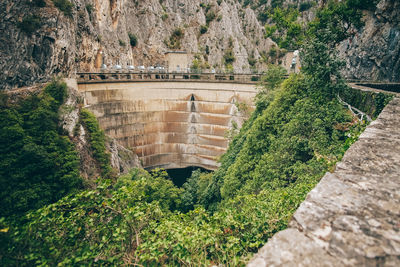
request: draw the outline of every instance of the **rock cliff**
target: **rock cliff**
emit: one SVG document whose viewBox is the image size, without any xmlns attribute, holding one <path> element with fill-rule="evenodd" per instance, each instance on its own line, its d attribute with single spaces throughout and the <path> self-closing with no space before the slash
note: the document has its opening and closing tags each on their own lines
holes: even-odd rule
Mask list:
<svg viewBox="0 0 400 267">
<path fill-rule="evenodd" d="M 263 37 L 264 28 L 257 19 L 256 15 L 252 9 L 243 7 L 237 0 L 210 0 L 206 1 L 194 0 L 156 0 L 144 1 L 110 0 L 105 1 L 93 0 L 71 0 L 73 6 L 69 13 L 61 10 L 54 5 L 54 1 L 46 0 L 5 0 L 0 3 L 0 12 L 1 18 L 0 33 L 0 87 L 8 89 L 47 80 L 52 75 L 62 73 L 67 76 L 71 76 L 77 71 L 93 71 L 99 68 L 104 57 L 105 64 L 109 66 L 117 64 L 152 65 L 164 63 L 164 52 L 171 50 L 185 50 L 197 56 L 200 62 L 211 67 L 225 68 L 224 55 L 228 52 L 233 56 L 232 65 L 235 71 L 249 71 L 251 63 L 260 58 L 260 54 L 268 51 L 273 42 Z M 68 0 L 57 0 L 62 3 Z"/>
<path fill-rule="evenodd" d="M 365 11 L 364 16 L 365 26 L 352 37 L 342 42 L 339 48 L 339 56 L 346 61 L 346 65 L 344 72 L 346 77 L 352 79 L 375 80 L 396 81 L 400 81 L 400 2 L 397 0 L 381 0 L 377 5 L 376 10 L 372 11 Z"/>
<path fill-rule="evenodd" d="M 164 52 L 171 50 L 186 50 L 196 56 L 200 66 L 214 68 L 231 68 L 235 71 L 248 71 L 252 68 L 261 69 L 265 66 L 264 60 L 274 43 L 265 37 L 263 23 L 259 21 L 260 15 L 268 5 L 291 6 L 299 8 L 309 5 L 308 9 L 301 13 L 301 20 L 310 21 L 317 5 L 305 0 L 259 1 L 252 2 L 235 0 L 91 0 L 2 0 L 0 4 L 0 89 L 9 89 L 46 81 L 52 76 L 61 73 L 67 76 L 73 76 L 76 71 L 94 71 L 100 67 L 103 60 L 109 67 L 118 63 L 123 66 L 128 64 L 149 66 L 164 63 Z M 343 42 L 339 48 L 339 55 L 347 62 L 345 76 L 352 79 L 369 79 L 395 81 L 400 81 L 400 34 L 399 17 L 400 3 L 396 0 L 380 0 L 375 11 L 364 11 L 365 27 L 359 30 L 355 36 Z"/>
</svg>

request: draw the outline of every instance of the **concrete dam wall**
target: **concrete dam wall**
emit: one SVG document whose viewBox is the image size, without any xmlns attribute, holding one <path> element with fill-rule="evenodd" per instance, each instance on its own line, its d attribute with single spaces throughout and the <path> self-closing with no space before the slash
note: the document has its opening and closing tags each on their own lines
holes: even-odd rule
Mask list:
<svg viewBox="0 0 400 267">
<path fill-rule="evenodd" d="M 107 135 L 118 140 L 122 145 L 135 151 L 145 168 L 153 168 L 160 167 L 168 169 L 175 168 L 184 168 L 190 166 L 196 166 L 211 170 L 218 168 L 217 158 L 226 151 L 228 144 L 226 133 L 234 124 L 241 128 L 245 116 L 237 109 L 237 103 L 244 103 L 251 109 L 256 90 L 256 84 L 233 81 L 108 81 L 80 81 L 78 85 L 79 91 L 83 93 L 86 107 L 96 115 L 101 127 Z"/>
</svg>

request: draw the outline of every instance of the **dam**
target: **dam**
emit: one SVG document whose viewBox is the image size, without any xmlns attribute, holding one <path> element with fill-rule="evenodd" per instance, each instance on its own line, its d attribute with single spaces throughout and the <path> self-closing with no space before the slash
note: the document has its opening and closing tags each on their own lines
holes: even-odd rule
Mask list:
<svg viewBox="0 0 400 267">
<path fill-rule="evenodd" d="M 158 167 L 168 169 L 184 168 L 194 166 L 214 171 L 218 166 L 217 160 L 226 150 L 228 145 L 227 132 L 233 128 L 240 128 L 246 116 L 253 108 L 253 99 L 257 92 L 256 88 L 259 77 L 252 75 L 197 75 L 187 76 L 176 74 L 113 74 L 100 74 L 82 74 L 78 80 L 78 89 L 84 96 L 85 106 L 94 113 L 106 135 L 116 139 L 122 145 L 133 150 L 138 156 L 144 168 L 152 169 Z M 246 112 L 239 107 L 246 107 Z"/>
</svg>

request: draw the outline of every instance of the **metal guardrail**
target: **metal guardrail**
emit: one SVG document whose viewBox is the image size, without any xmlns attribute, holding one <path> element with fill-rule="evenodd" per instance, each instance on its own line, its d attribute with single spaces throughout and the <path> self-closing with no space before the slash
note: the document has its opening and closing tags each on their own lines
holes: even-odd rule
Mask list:
<svg viewBox="0 0 400 267">
<path fill-rule="evenodd" d="M 102 72 L 96 73 L 82 72 L 77 74 L 77 79 L 78 83 L 86 83 L 109 82 L 132 81 L 196 81 L 225 82 L 252 83 L 257 84 L 261 79 L 262 74 L 231 74 L 209 73 L 175 73 L 141 72 Z"/>
</svg>

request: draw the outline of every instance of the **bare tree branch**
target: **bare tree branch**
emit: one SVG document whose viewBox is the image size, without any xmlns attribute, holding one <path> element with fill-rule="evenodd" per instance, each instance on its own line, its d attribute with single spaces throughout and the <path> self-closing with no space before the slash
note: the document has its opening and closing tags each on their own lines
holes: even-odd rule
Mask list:
<svg viewBox="0 0 400 267">
<path fill-rule="evenodd" d="M 340 103 L 348 108 L 351 112 L 359 121 L 363 121 L 364 117 L 369 122 L 373 121 L 372 120 L 371 117 L 367 114 L 352 106 L 346 102 L 341 99 L 339 95 L 340 94 L 337 94 L 337 98 L 339 102 Z"/>
</svg>

